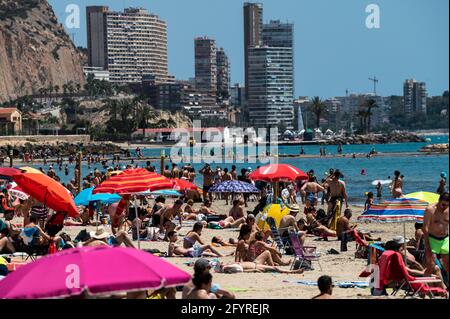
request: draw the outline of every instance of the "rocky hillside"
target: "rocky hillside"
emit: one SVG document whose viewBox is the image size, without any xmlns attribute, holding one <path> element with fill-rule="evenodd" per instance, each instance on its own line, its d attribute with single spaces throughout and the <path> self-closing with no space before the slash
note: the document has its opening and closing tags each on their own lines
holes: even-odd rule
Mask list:
<svg viewBox="0 0 450 319">
<path fill-rule="evenodd" d="M 84 76 L 82 68 L 82 54 L 77 51 L 62 25 L 58 21 L 51 7 L 46 0 L 0 0 L 0 102 L 11 100 L 23 95 L 37 93 L 39 88 L 47 87 L 51 85 L 61 86 L 70 81 L 84 85 Z"/>
</svg>

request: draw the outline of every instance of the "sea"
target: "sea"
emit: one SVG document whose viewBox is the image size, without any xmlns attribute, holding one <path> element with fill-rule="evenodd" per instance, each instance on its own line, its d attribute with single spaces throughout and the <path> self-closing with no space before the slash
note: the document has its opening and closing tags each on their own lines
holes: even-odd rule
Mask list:
<svg viewBox="0 0 450 319">
<path fill-rule="evenodd" d="M 343 153 L 345 157 L 332 156 L 337 154 L 337 146 L 333 145 L 325 146 L 328 157 L 302 158 L 279 157 L 277 162 L 293 165 L 306 172 L 313 169 L 319 180 L 325 177 L 330 168 L 339 169 L 344 175 L 344 180 L 347 186 L 347 191 L 352 204 L 362 204 L 365 200 L 365 193 L 371 191 L 375 192 L 375 187 L 371 182 L 375 180 L 386 180 L 391 178 L 395 170 L 399 170 L 404 177 L 404 194 L 419 191 L 435 192 L 437 190 L 441 172 L 448 174 L 449 166 L 449 155 L 412 155 L 408 153 L 415 153 L 425 145 L 434 144 L 448 143 L 449 135 L 436 135 L 434 136 L 425 136 L 428 142 L 420 143 L 363 144 L 359 145 L 343 145 Z M 238 149 L 233 151 L 236 155 L 227 156 L 229 150 L 225 149 L 225 164 L 222 157 L 215 154 L 216 162 L 208 157 L 204 160 L 200 160 L 201 156 L 197 156 L 192 159 L 186 158 L 178 164 L 182 166 L 190 162 L 197 172 L 208 162 L 212 167 L 231 168 L 232 164 L 236 165 L 239 173 L 242 168 L 249 168 L 253 170 L 260 166 L 267 165 L 266 161 L 262 163 L 253 158 L 246 162 L 243 159 L 247 153 L 261 154 L 260 149 L 255 150 L 251 149 Z M 159 157 L 163 150 L 167 156 L 172 153 L 170 148 L 142 148 L 142 152 L 145 157 Z M 278 146 L 278 154 L 295 155 L 300 154 L 300 146 Z M 393 156 L 375 156 L 370 158 L 363 157 L 352 158 L 351 154 L 367 154 L 373 149 L 379 153 L 400 153 Z M 319 155 L 321 145 L 302 145 L 306 155 Z M 64 175 L 64 167 L 61 172 L 57 167 L 56 171 L 64 184 L 74 177 L 74 164 L 69 169 L 69 176 Z M 85 163 L 82 168 L 83 177 L 96 169 L 105 170 L 99 163 L 88 167 Z M 198 174 L 195 182 L 198 186 L 202 186 L 202 176 Z M 146 161 L 137 161 L 133 164 L 142 167 L 146 167 Z M 160 159 L 151 161 L 159 172 Z M 389 193 L 388 184 L 383 189 L 384 196 L 388 197 Z M 41 167 L 46 171 L 50 167 L 37 164 L 35 168 Z M 130 164 L 130 162 L 121 160 L 120 166 Z M 165 165 L 171 165 L 170 160 L 166 159 Z M 131 153 L 135 154 L 135 149 L 130 149 Z M 208 148 L 207 155 L 211 155 Z M 233 163 L 234 158 L 237 162 Z"/>
</svg>

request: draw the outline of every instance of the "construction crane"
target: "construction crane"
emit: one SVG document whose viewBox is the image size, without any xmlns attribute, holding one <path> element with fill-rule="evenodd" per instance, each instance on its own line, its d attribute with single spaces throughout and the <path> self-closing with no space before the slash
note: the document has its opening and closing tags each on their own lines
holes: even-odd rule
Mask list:
<svg viewBox="0 0 450 319">
<path fill-rule="evenodd" d="M 373 78 L 370 78 L 368 79 L 374 83 L 374 94 L 376 97 L 376 88 L 377 84 L 379 81 L 376 77 L 375 75 Z"/>
</svg>

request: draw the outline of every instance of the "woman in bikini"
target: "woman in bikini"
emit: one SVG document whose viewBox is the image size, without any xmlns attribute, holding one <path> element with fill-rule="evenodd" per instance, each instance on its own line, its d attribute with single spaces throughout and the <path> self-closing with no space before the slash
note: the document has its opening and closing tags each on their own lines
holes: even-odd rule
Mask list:
<svg viewBox="0 0 450 319">
<path fill-rule="evenodd" d="M 202 232 L 203 227 L 203 223 L 198 222 L 193 225 L 193 230 L 186 235 L 183 240 L 183 249 L 189 249 L 193 248 L 197 252 L 196 255 L 200 255 L 206 252 L 210 252 L 216 255 L 212 257 L 224 257 L 224 255 L 217 251 L 212 246 L 208 244 L 204 244 L 200 236 Z M 197 241 L 200 245 L 196 245 Z"/>
<path fill-rule="evenodd" d="M 284 261 L 281 254 L 273 247 L 263 241 L 264 237 L 264 232 L 257 232 L 255 235 L 255 239 L 250 242 L 248 250 L 248 255 L 247 257 L 248 261 L 252 261 L 256 260 L 258 256 L 268 251 L 270 254 L 274 263 L 279 266 L 287 266 L 291 264 L 292 260 L 288 261 Z"/>
<path fill-rule="evenodd" d="M 198 212 L 193 209 L 194 201 L 190 199 L 189 201 L 188 199 L 186 206 L 184 207 L 183 218 L 185 220 L 197 220 L 197 218 Z"/>
<path fill-rule="evenodd" d="M 168 257 L 178 256 L 189 257 L 220 257 L 216 254 L 208 251 L 197 249 L 193 247 L 187 249 L 176 244 L 178 237 L 177 233 L 174 231 L 170 231 L 168 234 L 169 243 L 168 252 Z"/>
<path fill-rule="evenodd" d="M 394 174 L 395 177 L 393 183 L 392 181 L 391 190 L 393 198 L 401 198 L 403 195 L 403 190 L 402 192 L 403 185 L 403 181 L 401 175 L 402 174 L 398 171 L 395 171 Z"/>
</svg>

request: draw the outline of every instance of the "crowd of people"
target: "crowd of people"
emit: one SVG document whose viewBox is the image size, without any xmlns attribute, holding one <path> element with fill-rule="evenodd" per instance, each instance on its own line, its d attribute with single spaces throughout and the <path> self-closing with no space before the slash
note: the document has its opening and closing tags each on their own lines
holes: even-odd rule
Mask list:
<svg viewBox="0 0 450 319">
<path fill-rule="evenodd" d="M 308 171 L 308 179 L 297 182 L 280 182 L 278 191 L 271 184 L 250 179 L 251 168 L 244 168 L 239 171 L 234 164 L 230 169 L 217 166 L 214 170 L 207 164 L 197 172 L 192 165 L 178 166 L 175 162 L 165 166 L 162 175 L 168 178 L 179 178 L 195 183 L 197 176 L 203 176 L 202 193 L 187 191 L 171 204 L 166 203 L 166 198 L 162 196 L 156 198 L 125 196 L 117 203 L 97 208 L 95 204 L 79 207 L 80 217 L 75 219 L 65 216 L 64 212 L 51 212 L 42 204 L 33 199 L 21 200 L 12 197 L 5 188 L 0 195 L 2 219 L 0 219 L 0 253 L 11 254 L 18 251 L 29 251 L 29 247 L 45 253 L 82 246 L 124 246 L 136 249 L 136 240 L 149 241 L 159 240 L 167 242 L 167 252 L 157 252 L 168 257 L 202 258 L 195 263 L 192 283 L 184 287 L 183 297 L 188 299 L 235 298 L 234 294 L 212 284 L 213 276 L 210 272 L 212 268 L 219 273 L 258 272 L 275 272 L 289 274 L 300 274 L 306 270 L 301 267 L 282 268 L 292 264 L 293 260 L 282 254 L 275 244 L 276 234 L 272 230 L 262 229 L 258 226 L 257 217 L 269 203 L 280 203 L 290 211 L 280 219 L 277 229 L 283 243 L 290 243 L 291 230 L 295 233 L 300 244 L 304 244 L 308 236 L 315 236 L 325 240 L 332 238 L 345 242 L 362 238 L 366 241 L 380 242 L 381 238 L 359 230 L 350 222 L 353 213 L 350 207 L 343 173 L 338 169 L 330 169 L 326 177 L 319 180 L 313 170 Z M 441 258 L 444 269 L 448 274 L 448 214 L 449 196 L 446 190 L 446 177 L 441 174 L 439 202 L 428 207 L 425 213 L 423 224 L 416 224 L 416 235 L 413 242 L 407 245 L 407 265 L 413 275 L 438 275 L 436 264 L 437 256 Z M 121 170 L 135 166 L 133 162 L 124 167 L 120 165 L 120 158 L 114 158 L 111 167 L 99 158 L 89 158 L 90 163 L 101 163 L 105 171 L 95 170 L 83 178 L 81 188 L 95 187 Z M 214 194 L 208 191 L 215 185 L 227 180 L 237 180 L 254 184 L 260 191 L 258 195 L 240 194 Z M 238 237 L 226 240 L 216 235 L 209 244 L 202 236 L 204 228 L 215 229 L 236 228 L 239 232 Z M 333 283 L 330 277 L 322 276 L 318 281 L 320 294 L 317 299 L 331 299 Z M 391 197 L 398 198 L 403 197 L 403 175 L 395 170 L 391 186 Z M 227 264 L 220 262 L 206 264 L 205 258 L 220 258 L 226 256 L 218 247 L 233 247 L 234 261 Z M 63 226 L 88 226 L 96 226 L 96 230 L 90 232 L 83 230 L 73 239 L 63 231 Z M 67 175 L 67 164 L 58 159 L 56 167 L 51 166 L 47 172 L 41 171 L 58 181 L 57 169 Z M 163 289 L 156 292 L 146 292 L 144 297 L 157 296 L 164 298 L 175 298 L 174 289 Z M 222 199 L 226 205 L 231 205 L 227 214 L 212 210 L 212 202 Z M 78 173 L 76 166 L 74 179 L 64 185 L 75 196 L 79 188 L 76 177 Z M 369 191 L 364 209 L 369 209 L 374 202 L 374 194 Z M 386 248 L 401 251 L 401 240 L 397 239 Z M 180 231 L 187 223 L 193 228 L 181 238 Z M 12 223 L 13 217 L 24 218 L 20 226 Z M 152 173 L 157 169 L 147 161 L 145 168 Z M 253 210 L 246 210 L 251 199 L 257 202 Z M 381 188 L 377 185 L 377 198 L 381 198 Z M 272 198 L 275 192 L 280 198 Z M 299 211 L 302 204 L 303 214 Z"/>
</svg>

